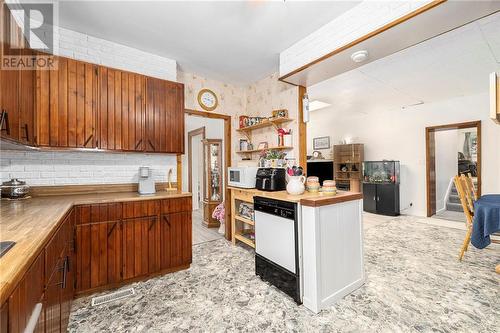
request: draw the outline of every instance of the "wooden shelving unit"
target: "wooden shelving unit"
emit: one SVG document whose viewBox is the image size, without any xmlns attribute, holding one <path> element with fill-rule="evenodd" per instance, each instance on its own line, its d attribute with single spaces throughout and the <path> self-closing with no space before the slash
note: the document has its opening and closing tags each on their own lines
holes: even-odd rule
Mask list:
<svg viewBox="0 0 500 333">
<path fill-rule="evenodd" d="M 253 206 L 253 195 L 250 194 L 244 191 L 233 188 L 230 189 L 231 195 L 231 218 L 232 238 L 232 242 L 234 246 L 238 241 L 243 243 L 255 249 L 255 241 L 246 236 L 255 232 L 254 226 L 255 226 L 254 221 L 248 218 L 242 216 L 238 214 L 239 204 L 242 202 L 250 204 Z"/>
<path fill-rule="evenodd" d="M 295 119 L 287 118 L 273 118 L 275 119 L 270 119 L 267 121 L 262 122 L 258 124 L 237 129 L 236 131 L 242 133 L 249 132 L 253 130 L 272 126 L 278 129 L 278 125 L 281 124 L 293 121 Z"/>
<path fill-rule="evenodd" d="M 258 149 L 243 151 L 237 151 L 236 153 L 240 154 L 255 153 L 261 152 L 265 150 L 289 150 L 294 148 L 290 146 L 273 146 L 265 149 Z"/>
<path fill-rule="evenodd" d="M 282 117 L 278 118 L 273 118 L 258 124 L 237 129 L 236 131 L 244 136 L 251 142 L 252 138 L 251 133 L 255 130 L 269 127 L 273 127 L 275 130 L 279 129 L 281 124 L 292 122 L 295 119 L 289 118 Z M 248 154 L 259 153 L 265 150 L 290 150 L 294 148 L 290 146 L 272 146 L 265 149 L 255 149 L 243 151 L 236 151 L 237 154 Z"/>
<path fill-rule="evenodd" d="M 349 187 L 349 191 L 361 192 L 362 166 L 364 159 L 364 148 L 363 144 L 347 144 L 343 145 L 334 145 L 334 178 L 338 187 L 344 184 Z M 341 170 L 345 167 L 345 171 Z"/>
</svg>

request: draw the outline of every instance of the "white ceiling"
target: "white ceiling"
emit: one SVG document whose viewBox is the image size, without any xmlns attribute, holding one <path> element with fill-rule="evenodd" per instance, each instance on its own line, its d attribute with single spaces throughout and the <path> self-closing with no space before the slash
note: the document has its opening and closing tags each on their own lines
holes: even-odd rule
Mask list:
<svg viewBox="0 0 500 333">
<path fill-rule="evenodd" d="M 317 84 L 308 88 L 309 99 L 316 99 L 332 104 L 332 106 L 315 112 L 342 114 L 354 114 L 375 112 L 392 109 L 396 110 L 416 104 L 433 102 L 456 97 L 475 94 L 488 91 L 489 73 L 500 70 L 500 12 L 419 44 Z"/>
<path fill-rule="evenodd" d="M 59 23 L 62 27 L 108 40 L 177 60 L 181 70 L 195 73 L 225 82 L 236 84 L 248 84 L 264 77 L 278 70 L 279 53 L 291 45 L 359 3 L 360 1 L 201 1 L 61 1 L 59 7 Z"/>
</svg>

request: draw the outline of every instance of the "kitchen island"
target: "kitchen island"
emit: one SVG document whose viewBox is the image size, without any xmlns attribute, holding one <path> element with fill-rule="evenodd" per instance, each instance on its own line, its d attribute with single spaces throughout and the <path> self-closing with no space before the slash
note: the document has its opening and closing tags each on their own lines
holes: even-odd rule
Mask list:
<svg viewBox="0 0 500 333">
<path fill-rule="evenodd" d="M 362 194 L 355 192 L 346 192 L 340 191 L 335 195 L 305 192 L 301 195 L 289 195 L 286 191 L 268 192 L 252 189 L 230 188 L 233 200 L 232 205 L 233 235 L 243 235 L 249 232 L 241 231 L 238 225 L 240 209 L 235 206 L 245 198 L 247 203 L 255 197 L 269 199 L 294 204 L 296 213 L 296 229 L 297 275 L 300 282 L 300 302 L 310 310 L 317 313 L 358 288 L 365 282 L 365 276 L 363 259 L 362 214 Z M 276 245 L 271 243 L 270 246 L 279 246 L 279 233 L 273 233 L 276 238 Z M 259 253 L 259 233 L 256 234 L 255 241 Z M 261 242 L 268 241 L 266 236 L 260 236 Z M 256 221 L 264 226 L 267 220 Z M 244 218 L 250 223 L 257 223 L 248 218 Z M 295 237 L 289 233 L 287 237 Z M 259 260 L 258 252 L 255 259 Z"/>
</svg>

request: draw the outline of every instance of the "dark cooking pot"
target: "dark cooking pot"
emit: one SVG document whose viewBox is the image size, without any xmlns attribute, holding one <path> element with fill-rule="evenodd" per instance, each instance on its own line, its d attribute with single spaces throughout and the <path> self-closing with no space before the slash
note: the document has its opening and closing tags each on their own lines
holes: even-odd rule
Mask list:
<svg viewBox="0 0 500 333">
<path fill-rule="evenodd" d="M 9 181 L 3 182 L 1 186 L 1 195 L 3 198 L 16 199 L 24 198 L 24 197 L 28 196 L 30 187 L 26 184 L 27 183 L 14 178 Z"/>
</svg>

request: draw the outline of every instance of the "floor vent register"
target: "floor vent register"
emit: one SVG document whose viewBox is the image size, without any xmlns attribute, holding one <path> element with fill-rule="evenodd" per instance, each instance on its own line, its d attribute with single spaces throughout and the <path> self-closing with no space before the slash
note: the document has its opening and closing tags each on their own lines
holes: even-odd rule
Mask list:
<svg viewBox="0 0 500 333">
<path fill-rule="evenodd" d="M 100 296 L 92 298 L 91 306 L 98 306 L 107 303 L 111 302 L 125 298 L 135 295 L 135 292 L 133 288 L 129 288 L 129 289 L 120 290 L 115 292 Z"/>
</svg>

